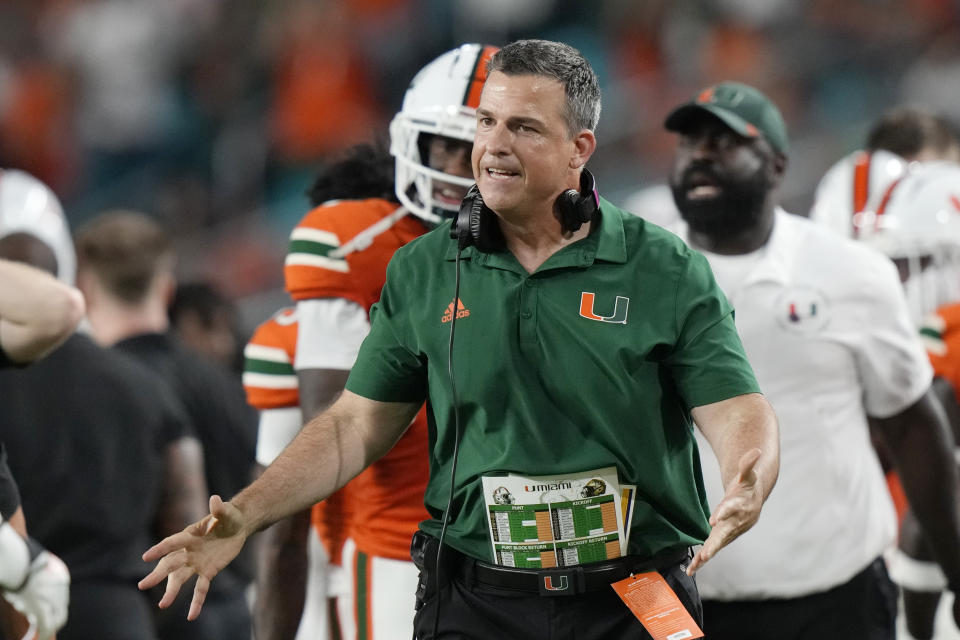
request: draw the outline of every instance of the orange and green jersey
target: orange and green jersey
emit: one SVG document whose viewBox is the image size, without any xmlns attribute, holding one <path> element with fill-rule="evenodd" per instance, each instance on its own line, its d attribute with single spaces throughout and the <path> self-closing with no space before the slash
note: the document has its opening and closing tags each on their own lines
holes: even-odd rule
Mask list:
<svg viewBox="0 0 960 640">
<path fill-rule="evenodd" d="M 297 378 L 293 365 L 296 348 L 298 326 L 295 308 L 284 308 L 256 328 L 244 351 L 244 363 L 243 382 L 248 404 L 261 411 L 291 408 L 299 408 L 299 398 Z M 347 535 L 346 523 L 349 519 L 349 487 L 345 487 L 324 501 L 315 504 L 311 510 L 311 523 L 333 564 L 340 564 L 342 547 Z"/>
<path fill-rule="evenodd" d="M 395 203 L 380 199 L 334 201 L 315 208 L 306 215 L 292 232 L 284 269 L 286 288 L 293 299 L 297 301 L 318 298 L 341 298 L 349 300 L 368 310 L 379 298 L 385 278 L 386 266 L 396 249 L 410 242 L 428 229 Z"/>
<path fill-rule="evenodd" d="M 298 327 L 295 308 L 283 308 L 268 320 L 257 327 L 244 350 L 244 369 L 242 379 L 248 402 L 253 407 L 262 410 L 299 407 L 298 383 L 293 363 L 295 353 Z"/>
<path fill-rule="evenodd" d="M 933 314 L 924 319 L 920 330 L 921 336 L 934 370 L 934 375 L 945 379 L 950 382 L 955 392 L 960 398 L 960 303 L 943 306 Z"/>
<path fill-rule="evenodd" d="M 423 223 L 392 202 L 380 199 L 334 201 L 315 208 L 305 216 L 291 234 L 289 250 L 285 263 L 286 288 L 293 299 L 299 301 L 322 298 L 339 298 L 352 301 L 367 311 L 378 300 L 386 278 L 386 268 L 395 251 L 427 231 Z M 426 415 L 422 408 L 408 430 L 389 453 L 368 468 L 348 485 L 353 501 L 349 533 L 360 551 L 370 555 L 408 561 L 410 541 L 420 522 L 429 517 L 422 502 L 428 476 Z"/>
<path fill-rule="evenodd" d="M 934 371 L 934 376 L 942 378 L 948 381 L 959 399 L 960 397 L 960 303 L 943 306 L 923 320 L 920 329 L 921 338 Z M 891 470 L 886 473 L 887 482 L 899 521 L 901 524 L 909 505 L 902 483 L 896 470 Z"/>
</svg>

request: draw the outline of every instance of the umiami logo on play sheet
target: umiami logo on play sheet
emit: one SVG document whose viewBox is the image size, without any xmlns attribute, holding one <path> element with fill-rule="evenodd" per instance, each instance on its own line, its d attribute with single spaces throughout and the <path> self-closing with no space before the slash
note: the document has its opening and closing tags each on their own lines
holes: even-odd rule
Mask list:
<svg viewBox="0 0 960 640">
<path fill-rule="evenodd" d="M 469 316 L 470 312 L 464 305 L 462 301 L 458 298 L 456 301 L 456 318 L 461 319 Z M 443 323 L 447 323 L 453 320 L 454 314 L 454 302 L 451 302 L 447 307 L 442 317 L 441 322 Z"/>
</svg>

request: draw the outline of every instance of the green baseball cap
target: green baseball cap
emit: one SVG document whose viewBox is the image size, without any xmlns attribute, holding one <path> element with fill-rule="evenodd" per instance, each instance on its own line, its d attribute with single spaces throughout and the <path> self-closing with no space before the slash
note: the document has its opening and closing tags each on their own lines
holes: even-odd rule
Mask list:
<svg viewBox="0 0 960 640">
<path fill-rule="evenodd" d="M 694 116 L 705 111 L 715 116 L 740 135 L 750 138 L 754 138 L 762 135 L 776 151 L 786 155 L 788 150 L 788 138 L 785 124 L 778 108 L 762 93 L 753 87 L 737 82 L 724 82 L 705 89 L 690 101 L 679 106 L 668 115 L 664 123 L 665 128 L 671 131 L 682 132 Z"/>
</svg>

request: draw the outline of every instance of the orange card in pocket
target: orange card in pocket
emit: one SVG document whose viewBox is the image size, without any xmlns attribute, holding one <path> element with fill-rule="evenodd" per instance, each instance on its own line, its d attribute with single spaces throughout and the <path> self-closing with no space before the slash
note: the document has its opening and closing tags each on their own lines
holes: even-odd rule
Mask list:
<svg viewBox="0 0 960 640">
<path fill-rule="evenodd" d="M 629 577 L 611 585 L 619 596 L 642 624 L 654 640 L 682 640 L 702 638 L 704 634 L 671 588 L 658 572 L 648 572 Z"/>
</svg>

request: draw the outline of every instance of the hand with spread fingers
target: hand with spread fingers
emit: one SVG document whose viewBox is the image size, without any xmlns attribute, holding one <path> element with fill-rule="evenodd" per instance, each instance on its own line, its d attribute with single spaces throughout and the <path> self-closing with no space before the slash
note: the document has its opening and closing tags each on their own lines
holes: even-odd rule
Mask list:
<svg viewBox="0 0 960 640">
<path fill-rule="evenodd" d="M 723 498 L 714 511 L 709 520 L 712 529 L 707 539 L 695 555 L 687 569 L 688 575 L 692 575 L 721 549 L 752 527 L 759 518 L 765 495 L 755 468 L 761 457 L 761 449 L 752 449 L 744 454 L 739 461 L 737 478 L 727 489 Z"/>
<path fill-rule="evenodd" d="M 251 531 L 246 525 L 242 512 L 230 502 L 223 502 L 219 495 L 210 497 L 210 514 L 201 520 L 187 527 L 181 532 L 168 537 L 145 552 L 142 557 L 147 563 L 160 559 L 157 565 L 138 585 L 141 590 L 149 589 L 167 579 L 165 592 L 159 604 L 159 608 L 167 608 L 173 603 L 181 588 L 195 573 L 198 577 L 187 619 L 194 620 L 199 614 L 214 576 L 238 555 Z"/>
</svg>

